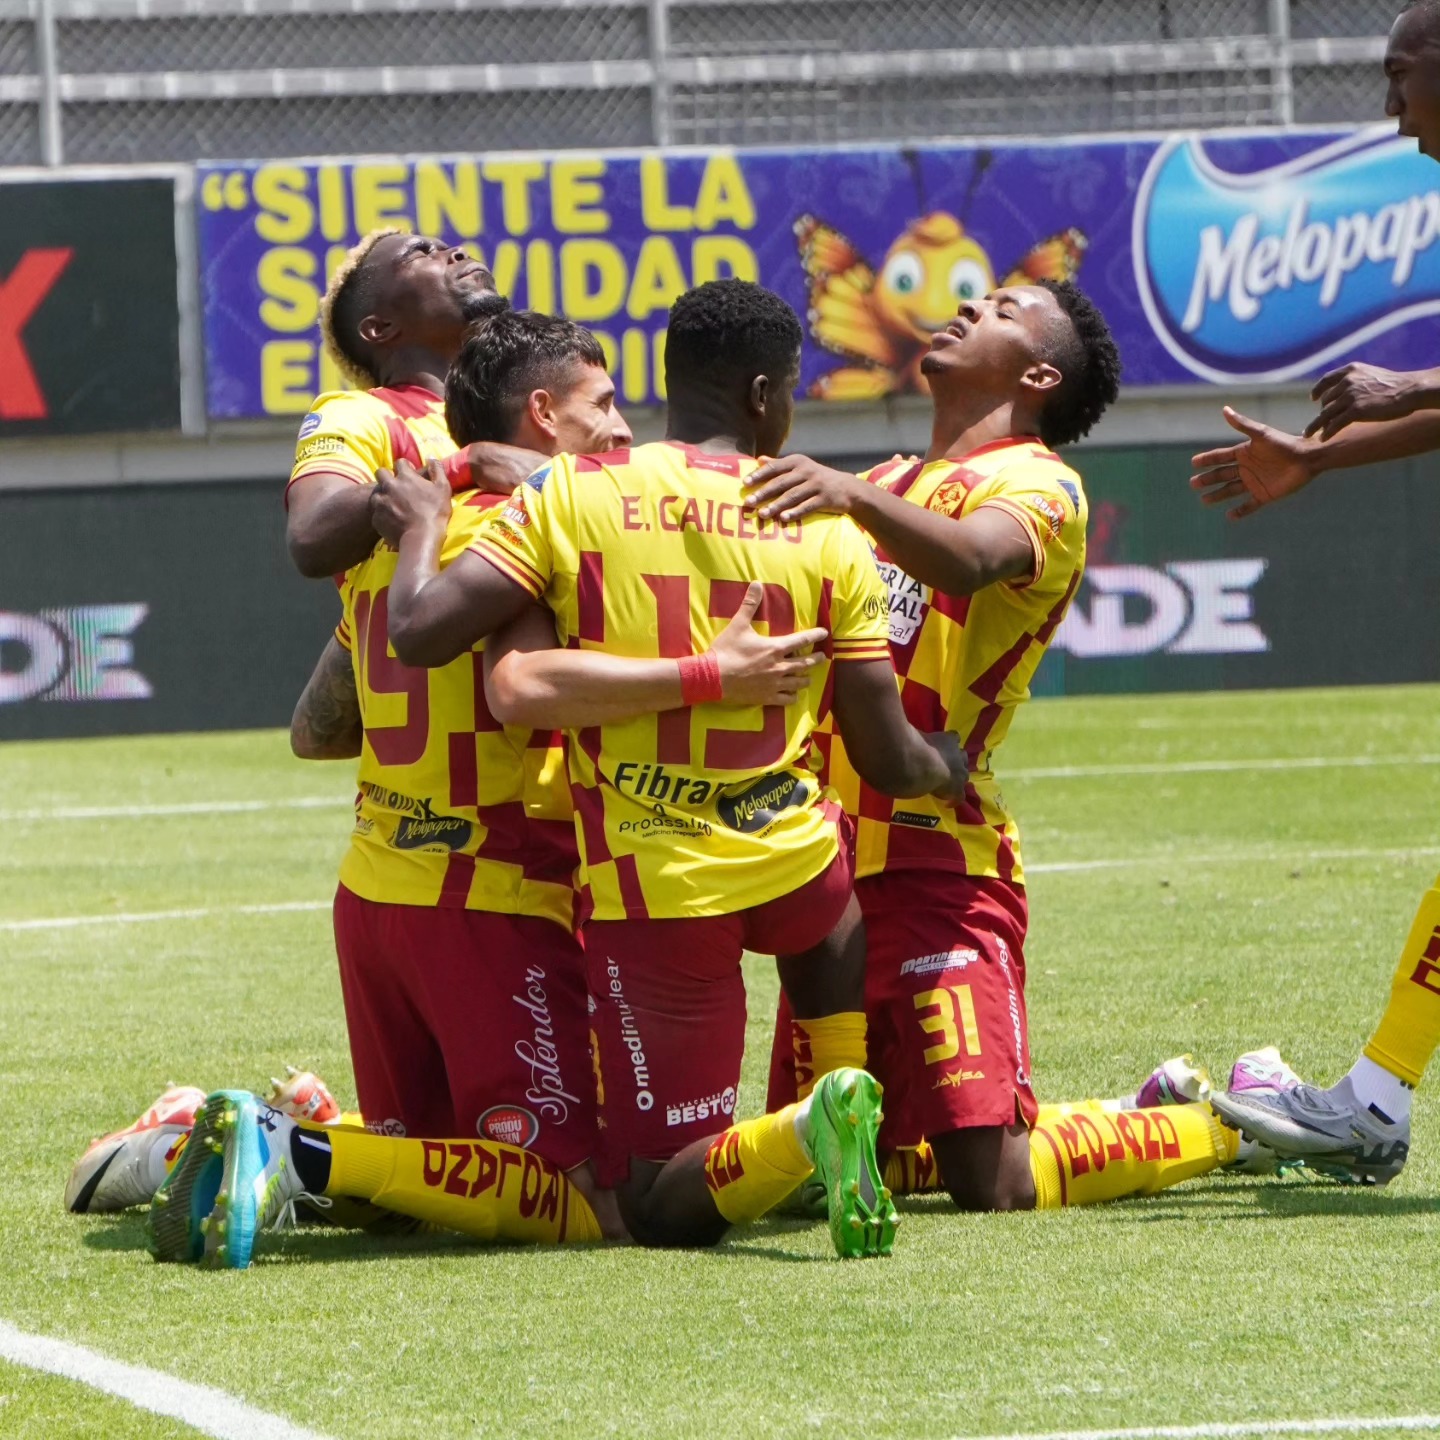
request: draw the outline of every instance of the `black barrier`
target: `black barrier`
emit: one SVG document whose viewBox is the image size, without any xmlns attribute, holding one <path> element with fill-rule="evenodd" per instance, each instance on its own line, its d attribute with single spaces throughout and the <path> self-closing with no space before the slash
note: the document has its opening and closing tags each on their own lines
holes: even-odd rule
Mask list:
<svg viewBox="0 0 1440 1440">
<path fill-rule="evenodd" d="M 0 437 L 174 428 L 180 424 L 180 396 L 174 188 L 170 179 L 126 179 L 0 182 Z"/>
<path fill-rule="evenodd" d="M 1440 679 L 1440 491 L 1429 459 L 1320 479 L 1306 494 L 1238 525 L 1201 506 L 1186 487 L 1190 447 L 1077 452 L 1091 501 L 1090 565 L 1086 581 L 1034 685 L 1037 694 L 1429 681 Z M 333 584 L 298 579 L 284 552 L 280 481 L 0 495 L 6 561 L 0 569 L 0 737 L 37 737 L 284 725 L 339 612 Z"/>
</svg>

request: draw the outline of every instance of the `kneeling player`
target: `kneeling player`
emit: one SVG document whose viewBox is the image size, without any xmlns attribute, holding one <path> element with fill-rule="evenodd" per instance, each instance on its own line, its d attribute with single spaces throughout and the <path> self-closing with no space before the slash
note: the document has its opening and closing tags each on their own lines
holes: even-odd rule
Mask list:
<svg viewBox="0 0 1440 1440">
<path fill-rule="evenodd" d="M 391 657 L 385 617 L 396 552 L 383 545 L 344 578 L 345 619 L 299 706 L 293 734 L 301 753 L 335 755 L 363 737 L 359 814 L 336 896 L 335 931 L 357 1086 L 367 1126 L 387 1136 L 469 1137 L 446 1146 L 377 1149 L 360 1136 L 336 1132 L 331 1192 L 455 1224 L 451 1170 L 472 1162 L 492 1178 L 467 1199 L 458 1229 L 525 1239 L 598 1238 L 597 1219 L 557 1172 L 569 1172 L 591 1196 L 605 1222 L 608 1208 L 585 1176 L 595 1138 L 583 957 L 571 930 L 575 849 L 562 759 L 550 733 L 501 725 L 485 705 L 479 646 L 437 670 L 410 670 Z M 552 449 L 558 444 L 595 448 L 629 440 L 594 338 L 568 321 L 508 312 L 467 343 L 469 390 L 451 395 L 471 436 Z M 204 1108 L 191 1152 L 156 1212 L 156 1239 L 161 1258 L 198 1258 L 200 1227 L 221 1190 L 232 1201 L 256 1166 L 274 1180 L 284 1159 L 269 1141 L 284 1119 L 243 1092 L 229 1092 Z M 764 639 L 738 624 L 723 633 L 710 657 L 742 698 L 785 696 L 802 682 L 808 659 L 785 660 L 786 643 Z M 270 1203 L 253 1212 L 217 1215 L 208 1247 L 219 1262 L 243 1267 Z M 443 542 L 447 561 L 475 539 L 491 501 L 472 494 L 453 508 Z M 244 1138 L 226 1159 L 231 1175 L 222 1181 L 218 1132 L 233 1115 Z M 677 666 L 667 661 L 658 691 L 659 703 L 681 703 Z M 424 1203 L 431 1191 L 442 1191 L 438 1211 Z"/>
<path fill-rule="evenodd" d="M 1031 1081 L 1026 1012 L 1024 942 L 1029 918 L 1018 833 L 992 765 L 1037 666 L 1077 590 L 1084 563 L 1086 508 L 1080 477 L 1051 451 L 1086 434 L 1118 392 L 1119 357 L 1102 316 L 1074 285 L 1009 286 L 965 304 L 922 361 L 934 408 L 932 443 L 924 462 L 880 465 L 865 482 L 794 455 L 773 462 L 751 479 L 751 504 L 762 521 L 785 522 L 822 510 L 848 515 L 872 535 L 889 588 L 889 640 L 907 715 L 929 728 L 949 730 L 969 754 L 970 782 L 954 806 L 925 799 L 895 803 L 870 787 L 848 736 L 831 747 L 831 777 L 857 825 L 857 888 L 869 937 L 868 1009 L 874 1070 L 887 1086 L 886 1146 L 900 1154 L 890 1176 L 901 1189 L 929 1170 L 963 1209 L 1021 1209 L 1066 1204 L 1158 1188 L 1235 1158 L 1235 1144 L 1203 1106 L 1128 1116 L 1083 1108 L 1042 1123 Z M 772 1070 L 772 1104 L 796 1092 L 795 1069 L 809 1063 L 807 1027 L 782 1015 Z M 935 1163 L 915 1151 L 927 1137 Z"/>
</svg>

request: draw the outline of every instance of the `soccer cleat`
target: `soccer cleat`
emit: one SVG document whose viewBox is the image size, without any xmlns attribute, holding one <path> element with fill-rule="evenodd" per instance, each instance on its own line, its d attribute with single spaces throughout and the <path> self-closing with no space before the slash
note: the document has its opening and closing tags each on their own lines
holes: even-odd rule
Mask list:
<svg viewBox="0 0 1440 1440">
<path fill-rule="evenodd" d="M 300 1184 L 290 1160 L 290 1142 L 298 1122 L 247 1092 L 221 1092 L 229 1107 L 222 1143 L 222 1182 L 203 1227 L 203 1263 L 214 1268 L 245 1269 L 251 1263 L 256 1236 L 265 1228 L 279 1229 L 295 1220 L 295 1202 L 312 1199 Z"/>
<path fill-rule="evenodd" d="M 1203 1102 L 1209 1099 L 1212 1087 L 1211 1079 L 1204 1066 L 1196 1063 L 1191 1055 L 1185 1054 L 1163 1062 L 1142 1084 L 1135 1095 L 1132 1108 L 1141 1109 L 1171 1105 Z"/>
<path fill-rule="evenodd" d="M 891 1200 L 891 1192 L 884 1186 L 875 1147 L 882 1117 L 880 1107 L 881 1085 L 866 1071 L 842 1067 L 824 1075 L 815 1087 L 810 1105 L 806 1147 L 825 1192 L 831 1236 L 838 1255 L 844 1259 L 891 1254 L 899 1218 Z"/>
<path fill-rule="evenodd" d="M 154 1256 L 160 1262 L 196 1262 L 205 1251 L 205 1221 L 213 1207 L 223 1179 L 223 1136 L 232 1122 L 235 1092 L 220 1091 L 203 1098 L 182 1155 L 151 1201 L 150 1226 Z"/>
<path fill-rule="evenodd" d="M 1290 1090 L 1301 1083 L 1300 1078 L 1282 1058 L 1277 1048 L 1270 1046 L 1240 1056 L 1232 1068 L 1228 1088 L 1230 1094 L 1260 1091 L 1275 1093 Z"/>
<path fill-rule="evenodd" d="M 298 1071 L 295 1067 L 287 1065 L 285 1081 L 272 1077 L 270 1094 L 265 1098 L 265 1103 L 297 1120 L 303 1120 L 318 1124 L 331 1124 L 340 1118 L 342 1111 L 323 1079 L 309 1071 Z"/>
<path fill-rule="evenodd" d="M 1347 1076 L 1327 1091 L 1298 1081 L 1281 1090 L 1250 1088 L 1212 1096 L 1212 1106 L 1222 1119 L 1276 1154 L 1281 1162 L 1297 1162 L 1342 1182 L 1384 1185 L 1399 1175 L 1409 1154 L 1410 1120 L 1392 1121 L 1375 1107 L 1360 1105 Z"/>
<path fill-rule="evenodd" d="M 132 1125 L 94 1140 L 73 1168 L 65 1189 L 65 1208 L 72 1213 L 108 1212 L 148 1203 L 165 1179 L 171 1154 L 179 1148 L 194 1122 L 196 1109 L 204 1102 L 204 1092 L 192 1087 L 169 1087 Z"/>
</svg>

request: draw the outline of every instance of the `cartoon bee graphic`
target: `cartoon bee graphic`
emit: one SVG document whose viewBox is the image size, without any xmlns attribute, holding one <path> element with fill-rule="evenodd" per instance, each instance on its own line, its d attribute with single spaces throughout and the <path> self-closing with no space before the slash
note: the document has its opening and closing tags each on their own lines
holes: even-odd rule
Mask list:
<svg viewBox="0 0 1440 1440">
<path fill-rule="evenodd" d="M 813 398 L 840 400 L 878 399 L 891 394 L 929 392 L 919 368 L 934 333 L 954 318 L 958 305 L 996 289 L 994 270 L 987 252 L 952 213 L 935 210 L 912 222 L 891 245 L 877 271 L 842 233 L 812 215 L 802 215 L 795 225 L 801 263 L 808 279 L 810 337 L 822 348 L 850 362 L 816 379 L 806 392 Z M 1088 242 L 1083 232 L 1073 226 L 1035 245 L 1005 276 L 1004 285 L 1023 284 L 1042 278 L 1065 280 L 1076 275 Z"/>
</svg>

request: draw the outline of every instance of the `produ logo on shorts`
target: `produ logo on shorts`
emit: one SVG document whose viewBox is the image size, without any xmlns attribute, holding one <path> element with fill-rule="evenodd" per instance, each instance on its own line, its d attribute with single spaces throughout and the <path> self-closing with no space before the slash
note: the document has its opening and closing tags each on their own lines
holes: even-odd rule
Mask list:
<svg viewBox="0 0 1440 1440">
<path fill-rule="evenodd" d="M 1146 171 L 1135 205 L 1133 247 L 1137 284 L 1150 323 L 1171 354 L 1191 371 L 1213 381 L 1291 379 L 1315 369 L 1387 331 L 1440 310 L 1440 196 L 1435 165 L 1417 153 L 1413 142 L 1372 128 L 1268 169 L 1238 174 L 1219 169 L 1199 139 L 1175 139 L 1161 146 Z"/>
</svg>

